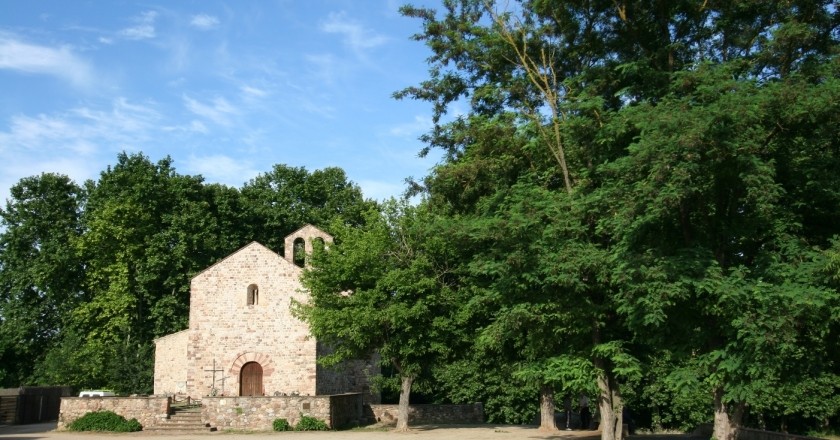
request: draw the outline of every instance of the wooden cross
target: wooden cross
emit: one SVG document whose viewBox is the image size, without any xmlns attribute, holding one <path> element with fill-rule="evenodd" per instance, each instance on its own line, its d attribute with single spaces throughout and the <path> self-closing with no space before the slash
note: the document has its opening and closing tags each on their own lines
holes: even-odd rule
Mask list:
<svg viewBox="0 0 840 440">
<path fill-rule="evenodd" d="M 213 365 L 211 369 L 204 368 L 204 371 L 208 371 L 212 372 L 212 378 L 210 394 L 212 396 L 216 395 L 215 383 L 216 385 L 216 372 L 220 372 L 225 371 L 220 368 L 216 369 L 216 361 L 214 357 L 213 361 Z M 222 380 L 222 394 L 224 391 L 224 377 L 220 380 Z"/>
</svg>

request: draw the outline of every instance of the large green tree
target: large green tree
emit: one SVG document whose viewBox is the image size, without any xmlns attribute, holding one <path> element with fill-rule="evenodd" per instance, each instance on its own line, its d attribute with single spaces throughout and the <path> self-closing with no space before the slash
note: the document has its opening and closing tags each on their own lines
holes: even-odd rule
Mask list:
<svg viewBox="0 0 840 440">
<path fill-rule="evenodd" d="M 253 239 L 262 243 L 276 252 L 290 252 L 284 249 L 284 237 L 307 223 L 318 225 L 327 225 L 336 217 L 350 224 L 358 224 L 362 221 L 365 211 L 371 206 L 371 202 L 365 200 L 358 186 L 349 180 L 341 168 L 331 167 L 310 172 L 302 167 L 293 167 L 277 164 L 270 171 L 261 174 L 244 185 L 241 191 L 243 209 L 247 216 L 244 223 Z"/>
<path fill-rule="evenodd" d="M 3 229 L 0 239 L 0 366 L 0 385 L 16 386 L 29 381 L 32 375 L 32 368 L 57 341 L 64 332 L 68 315 L 81 298 L 83 274 L 83 266 L 74 246 L 82 231 L 79 219 L 84 199 L 83 190 L 66 176 L 54 174 L 43 174 L 38 176 L 24 178 L 12 187 L 5 209 L 0 209 L 0 225 Z"/>
<path fill-rule="evenodd" d="M 312 335 L 335 351 L 322 361 L 331 364 L 350 359 L 366 358 L 375 355 L 400 378 L 400 391 L 397 430 L 408 430 L 408 406 L 413 383 L 422 377 L 451 349 L 449 342 L 455 338 L 452 314 L 457 309 L 455 297 L 450 285 L 452 276 L 444 262 L 450 249 L 448 242 L 440 238 L 432 217 L 426 209 L 392 201 L 384 205 L 383 210 L 368 210 L 363 226 L 353 226 L 336 220 L 329 227 L 336 241 L 327 251 L 315 252 L 311 266 L 303 275 L 303 284 L 312 294 L 309 302 L 297 305 L 296 313 L 309 324 Z"/>
<path fill-rule="evenodd" d="M 692 358 L 689 369 L 698 371 L 714 392 L 716 438 L 731 438 L 747 407 L 760 416 L 769 416 L 779 409 L 771 406 L 787 388 L 814 381 L 837 370 L 823 355 L 832 336 L 839 296 L 822 274 L 829 237 L 838 232 L 833 224 L 840 215 L 836 174 L 828 171 L 838 165 L 837 97 L 840 90 L 836 72 L 829 68 L 818 74 L 794 74 L 769 82 L 738 76 L 739 67 L 702 65 L 696 71 L 678 75 L 671 92 L 655 105 L 640 105 L 623 113 L 639 133 L 627 156 L 603 168 L 617 180 L 603 189 L 616 215 L 602 219 L 606 229 L 615 230 L 621 263 L 615 269 L 630 280 L 619 301 L 633 329 Z"/>
<path fill-rule="evenodd" d="M 707 355 L 700 378 L 714 384 L 719 439 L 730 438 L 748 394 L 741 371 L 759 367 L 768 352 L 791 355 L 783 349 L 808 341 L 816 346 L 825 342 L 827 326 L 812 320 L 804 328 L 788 328 L 787 345 L 763 344 L 760 331 L 739 315 L 741 304 L 754 315 L 766 314 L 769 304 L 785 304 L 805 316 L 826 316 L 832 292 L 814 275 L 821 252 L 806 252 L 808 245 L 822 247 L 836 231 L 833 227 L 836 181 L 824 170 L 832 166 L 837 136 L 833 114 L 838 12 L 829 1 L 756 2 L 709 2 L 521 1 L 507 10 L 492 2 L 476 0 L 444 1 L 443 12 L 405 6 L 403 13 L 422 19 L 424 29 L 417 37 L 431 48 L 429 79 L 396 95 L 432 102 L 435 127 L 425 138 L 430 148 L 443 148 L 446 162 L 422 183 L 431 201 L 446 212 L 485 219 L 498 215 L 503 226 L 515 213 L 511 189 L 527 184 L 555 193 L 544 198 L 557 200 L 563 211 L 532 212 L 572 229 L 557 229 L 556 244 L 529 250 L 544 255 L 557 272 L 577 258 L 551 250 L 578 246 L 580 255 L 599 255 L 596 276 L 584 269 L 568 273 L 560 285 L 586 284 L 584 300 L 593 314 L 589 351 L 599 372 L 601 421 L 605 440 L 621 436 L 620 376 L 636 371 L 635 356 L 660 343 Z M 673 288 L 683 289 L 690 278 L 696 291 L 718 291 L 718 295 L 694 297 L 719 316 L 695 338 L 684 338 L 693 302 L 677 302 L 663 292 Z M 537 288 L 559 281 L 531 271 L 526 286 L 532 292 L 513 301 L 525 305 L 539 297 Z M 710 350 L 707 343 L 718 337 L 732 344 L 729 351 Z M 469 107 L 466 115 L 450 119 L 445 113 L 454 105 Z M 502 233 L 488 241 L 513 251 Z M 501 306 L 491 317 L 491 327 L 504 319 Z M 531 141 L 509 142 L 511 132 L 521 133 Z M 800 380 L 785 372 L 774 372 L 783 382 Z M 494 284 L 517 276 L 498 272 Z M 658 320 L 675 325 L 651 329 Z M 721 355 L 740 359 L 722 363 Z"/>
</svg>

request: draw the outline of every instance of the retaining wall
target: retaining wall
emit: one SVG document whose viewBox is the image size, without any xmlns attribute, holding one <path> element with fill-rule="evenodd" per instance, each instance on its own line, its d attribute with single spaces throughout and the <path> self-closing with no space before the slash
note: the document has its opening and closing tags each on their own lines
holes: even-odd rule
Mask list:
<svg viewBox="0 0 840 440">
<path fill-rule="evenodd" d="M 477 424 L 484 423 L 483 403 L 474 404 L 448 405 L 444 404 L 410 405 L 409 410 L 409 423 L 414 424 Z M 375 404 L 369 406 L 376 421 L 382 423 L 396 423 L 398 416 L 398 405 L 393 404 Z"/>
<path fill-rule="evenodd" d="M 350 394 L 327 396 L 308 396 L 244 397 L 202 397 L 202 421 L 220 429 L 251 430 L 271 430 L 275 419 L 284 418 L 292 425 L 297 424 L 302 414 L 325 421 L 332 428 L 341 427 L 359 423 L 362 415 L 362 396 L 359 392 Z"/>
<path fill-rule="evenodd" d="M 144 428 L 157 425 L 167 419 L 170 407 L 169 398 L 165 397 L 62 397 L 57 426 L 57 430 L 65 430 L 70 423 L 87 413 L 91 412 L 108 410 L 120 415 L 127 419 L 136 418 Z"/>
</svg>

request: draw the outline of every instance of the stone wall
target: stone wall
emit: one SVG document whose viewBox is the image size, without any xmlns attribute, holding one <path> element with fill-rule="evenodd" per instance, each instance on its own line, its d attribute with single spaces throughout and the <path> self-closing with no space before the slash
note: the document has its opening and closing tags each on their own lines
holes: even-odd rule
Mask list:
<svg viewBox="0 0 840 440">
<path fill-rule="evenodd" d="M 296 424 L 302 415 L 310 416 L 325 421 L 329 426 L 333 426 L 331 419 L 330 396 L 283 396 L 279 397 L 206 397 L 202 399 L 202 421 L 218 429 L 251 430 L 271 430 L 275 419 L 284 418 L 292 425 Z"/>
<path fill-rule="evenodd" d="M 288 262 L 272 251 L 257 243 L 251 243 L 193 278 L 191 286 L 190 323 L 188 350 L 188 366 L 187 393 L 194 398 L 208 396 L 213 388 L 227 396 L 238 396 L 241 368 L 248 362 L 258 362 L 262 368 L 263 394 L 269 396 L 283 393 L 315 396 L 316 392 L 316 341 L 309 336 L 308 326 L 290 314 L 292 300 L 303 301 L 307 299 L 299 280 L 302 269 Z M 248 304 L 248 292 L 251 285 L 257 286 L 258 296 L 254 304 Z M 214 360 L 216 384 L 212 383 Z"/>
<path fill-rule="evenodd" d="M 483 404 L 478 403 L 474 404 L 452 405 L 440 404 L 418 405 L 409 405 L 409 423 L 414 424 L 475 424 L 484 423 L 484 417 Z M 398 405 L 394 404 L 369 405 L 376 422 L 390 424 L 396 424 L 398 417 Z"/>
<path fill-rule="evenodd" d="M 334 395 L 348 393 L 363 393 L 365 403 L 380 403 L 380 393 L 372 390 L 370 386 L 371 378 L 380 375 L 379 356 L 375 355 L 366 361 L 359 360 L 343 362 L 331 367 L 316 365 L 316 395 Z M 332 353 L 331 349 L 318 342 L 317 347 L 317 358 L 319 359 Z"/>
<path fill-rule="evenodd" d="M 155 340 L 154 383 L 154 395 L 163 395 L 182 394 L 186 393 L 187 369 L 187 345 L 189 338 L 188 329 L 159 338 Z"/>
<path fill-rule="evenodd" d="M 169 398 L 163 397 L 63 397 L 61 401 L 57 427 L 58 430 L 65 430 L 70 423 L 87 413 L 91 412 L 108 410 L 120 415 L 127 419 L 136 418 L 144 428 L 154 426 L 167 420 L 169 411 Z"/>
</svg>

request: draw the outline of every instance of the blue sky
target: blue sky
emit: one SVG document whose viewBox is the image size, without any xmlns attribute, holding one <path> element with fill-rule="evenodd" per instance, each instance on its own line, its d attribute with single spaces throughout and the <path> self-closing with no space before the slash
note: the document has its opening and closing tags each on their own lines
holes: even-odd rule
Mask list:
<svg viewBox="0 0 840 440">
<path fill-rule="evenodd" d="M 416 138 L 431 126 L 431 106 L 421 102 L 393 100 L 392 92 L 426 79 L 428 48 L 410 38 L 422 25 L 397 13 L 402 0 L 134 1 L 0 0 L 0 201 L 7 199 L 10 187 L 24 177 L 51 171 L 66 174 L 81 184 L 85 179 L 96 179 L 121 151 L 142 152 L 155 161 L 170 155 L 179 174 L 201 174 L 208 181 L 238 187 L 278 163 L 315 169 L 339 165 L 369 198 L 381 199 L 402 193 L 406 176 L 423 177 L 437 161 L 437 153 L 423 159 L 416 157 L 423 145 Z M 418 0 L 413 5 L 434 5 L 438 2 Z"/>
</svg>

